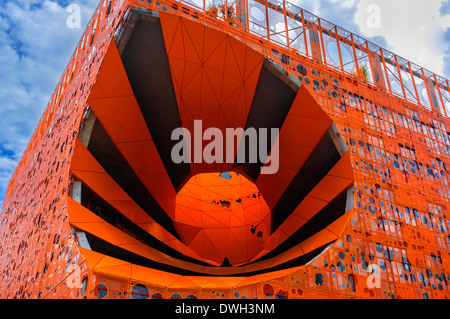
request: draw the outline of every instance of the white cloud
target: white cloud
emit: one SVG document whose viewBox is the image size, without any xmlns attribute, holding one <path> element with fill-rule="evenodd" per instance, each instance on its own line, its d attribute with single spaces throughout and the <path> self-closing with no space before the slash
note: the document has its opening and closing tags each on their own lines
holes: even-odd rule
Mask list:
<svg viewBox="0 0 450 319">
<path fill-rule="evenodd" d="M 440 16 L 440 10 L 443 0 L 397 0 L 393 1 L 383 0 L 360 0 L 357 6 L 357 12 L 355 16 L 355 22 L 360 26 L 363 36 L 380 36 L 384 37 L 394 53 L 439 75 L 445 76 L 444 67 L 444 57 L 447 47 L 445 40 L 445 30 L 450 27 L 450 16 Z M 368 5 L 379 5 L 381 22 L 380 28 L 372 28 L 367 24 L 367 20 L 373 12 L 367 12 Z"/>
<path fill-rule="evenodd" d="M 0 156 L 0 202 L 3 198 L 8 180 L 52 94 L 83 32 L 98 2 L 97 0 L 82 0 L 77 2 L 82 10 L 82 27 L 78 29 L 68 29 L 65 22 L 70 13 L 66 13 L 67 0 L 65 5 L 60 5 L 57 1 L 45 0 L 14 0 L 0 6 Z"/>
</svg>

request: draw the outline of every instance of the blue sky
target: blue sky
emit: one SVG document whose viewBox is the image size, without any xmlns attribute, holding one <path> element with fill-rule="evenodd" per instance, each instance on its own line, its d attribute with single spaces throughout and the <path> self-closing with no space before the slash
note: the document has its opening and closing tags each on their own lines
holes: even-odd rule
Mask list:
<svg viewBox="0 0 450 319">
<path fill-rule="evenodd" d="M 54 89 L 78 42 L 85 27 L 99 0 L 43 0 L 0 0 L 0 206 L 2 204 L 8 181 L 39 119 L 43 112 Z M 450 79 L 450 0 L 290 0 L 295 4 L 327 20 L 368 39 L 429 70 Z M 70 14 L 65 9 L 71 4 L 78 4 L 81 9 L 81 29 L 67 28 L 66 21 Z M 375 28 L 368 22 L 374 12 L 369 10 L 374 3 L 380 10 L 380 26 Z"/>
</svg>

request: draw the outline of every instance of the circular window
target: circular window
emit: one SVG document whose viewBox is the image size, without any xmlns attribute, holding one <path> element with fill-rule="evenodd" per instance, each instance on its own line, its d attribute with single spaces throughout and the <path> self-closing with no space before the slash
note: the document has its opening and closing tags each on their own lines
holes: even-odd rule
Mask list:
<svg viewBox="0 0 450 319">
<path fill-rule="evenodd" d="M 145 285 L 141 284 L 137 284 L 133 286 L 131 294 L 133 299 L 148 299 L 149 297 L 149 291 L 147 287 Z"/>
</svg>

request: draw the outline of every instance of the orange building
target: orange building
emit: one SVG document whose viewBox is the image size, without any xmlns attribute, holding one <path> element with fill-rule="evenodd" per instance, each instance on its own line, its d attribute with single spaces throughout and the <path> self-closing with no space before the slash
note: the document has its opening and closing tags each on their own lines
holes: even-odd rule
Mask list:
<svg viewBox="0 0 450 319">
<path fill-rule="evenodd" d="M 94 13 L 10 181 L 0 217 L 0 298 L 179 299 L 299 299 L 322 298 L 398 299 L 448 298 L 450 275 L 448 203 L 449 199 L 450 97 L 448 81 L 376 45 L 285 1 L 240 0 L 230 1 L 102 0 Z M 231 132 L 232 147 L 210 132 Z M 269 165 L 276 165 L 276 172 L 264 173 Z M 182 161 L 174 160 L 174 149 L 182 156 Z M 173 134 L 182 127 L 179 141 Z M 202 129 L 199 133 L 195 121 L 201 121 Z"/>
</svg>

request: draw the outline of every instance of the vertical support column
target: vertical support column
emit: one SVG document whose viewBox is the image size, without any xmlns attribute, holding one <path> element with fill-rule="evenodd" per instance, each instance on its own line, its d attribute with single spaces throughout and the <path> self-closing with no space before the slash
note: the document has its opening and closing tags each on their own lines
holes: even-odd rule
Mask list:
<svg viewBox="0 0 450 319">
<path fill-rule="evenodd" d="M 82 183 L 80 180 L 76 180 L 76 178 L 73 183 L 72 188 L 71 198 L 75 200 L 77 202 L 81 204 L 81 199 L 82 201 L 81 194 Z"/>
<path fill-rule="evenodd" d="M 342 54 L 341 50 L 339 37 L 338 32 L 337 26 L 334 27 L 335 32 L 335 36 L 338 50 L 339 57 L 341 69 L 341 71 L 344 71 L 344 67 L 342 58 Z"/>
<path fill-rule="evenodd" d="M 392 94 L 392 90 L 389 78 L 388 70 L 387 69 L 385 60 L 383 50 L 384 49 L 380 48 L 380 55 L 382 59 L 382 64 L 385 71 L 386 77 L 387 77 L 386 82 L 388 87 L 387 87 Z"/>
<path fill-rule="evenodd" d="M 229 20 L 230 17 L 228 15 L 228 0 L 225 0 L 224 5 L 224 20 L 226 23 L 228 19 Z M 228 22 L 227 24 L 227 28 L 229 26 Z M 207 0 L 203 0 L 205 1 Z"/>
<path fill-rule="evenodd" d="M 440 90 L 439 84 L 437 80 L 437 78 L 435 74 L 433 74 L 433 77 L 436 84 L 436 89 L 437 87 L 439 97 L 441 102 L 442 108 L 444 112 L 445 116 L 448 116 L 444 101 L 442 96 L 442 92 Z M 422 68 L 422 73 L 424 74 L 423 70 Z M 429 80 L 430 82 L 432 81 L 430 80 Z M 431 82 L 430 84 L 432 85 Z"/>
<path fill-rule="evenodd" d="M 268 6 L 268 2 L 269 1 L 265 0 L 264 5 L 265 3 L 265 12 L 266 20 L 267 36 L 267 40 L 270 41 L 270 32 L 269 23 Z"/>
<path fill-rule="evenodd" d="M 302 26 L 303 30 L 303 34 L 305 46 L 305 51 L 307 56 L 312 57 L 312 54 L 309 53 L 309 47 L 306 35 L 306 28 L 304 16 L 303 9 L 301 11 Z"/>
<path fill-rule="evenodd" d="M 248 31 L 249 24 L 248 17 L 248 1 L 246 0 L 236 0 L 236 18 L 244 27 L 245 25 L 245 31 L 249 32 Z"/>
<path fill-rule="evenodd" d="M 401 75 L 401 70 L 400 70 L 398 62 L 397 57 L 395 54 L 394 56 L 396 67 L 398 74 L 400 84 L 402 89 L 403 95 L 403 97 L 407 100 L 405 88 L 403 82 Z"/>
<path fill-rule="evenodd" d="M 411 78 L 411 80 L 413 84 L 414 90 L 416 95 L 417 103 L 420 105 L 422 105 L 418 94 L 417 88 L 415 83 L 414 76 L 412 72 L 411 66 L 409 61 L 407 62 L 408 64 L 409 71 Z M 431 104 L 431 99 L 430 102 Z"/>
<path fill-rule="evenodd" d="M 322 54 L 320 46 L 320 38 L 318 33 L 319 31 L 318 25 L 315 23 L 308 22 L 309 25 L 308 30 L 310 40 L 311 56 L 314 59 L 322 62 L 323 61 Z"/>
<path fill-rule="evenodd" d="M 355 65 L 358 76 L 361 77 L 358 60 L 357 57 L 355 46 L 354 42 L 353 35 L 354 34 L 350 33 L 352 45 L 352 48 L 354 56 Z"/>
<path fill-rule="evenodd" d="M 445 82 L 446 83 L 448 92 L 450 92 L 450 87 L 447 79 Z M 444 103 L 444 107 L 445 109 L 445 105 Z"/>
<path fill-rule="evenodd" d="M 80 204 L 81 204 L 82 200 L 82 183 L 80 180 L 74 179 L 72 187 L 72 191 L 70 195 L 71 198 Z M 78 242 L 77 244 L 82 247 L 91 250 L 91 248 L 87 238 L 85 232 L 75 228 L 72 225 L 72 230 L 76 232 L 77 232 Z"/>
<path fill-rule="evenodd" d="M 93 113 L 91 109 L 89 109 L 89 113 L 88 117 L 80 134 L 80 139 L 83 145 L 87 148 L 89 144 L 90 139 L 93 128 L 96 121 L 96 117 L 94 113 Z"/>
<path fill-rule="evenodd" d="M 366 43 L 367 51 L 371 68 L 373 77 L 374 77 L 373 81 L 375 85 L 384 89 L 386 89 L 386 86 L 384 77 L 378 56 L 377 52 L 372 52 L 369 48 L 367 40 Z"/>
<path fill-rule="evenodd" d="M 317 22 L 318 30 L 318 34 L 317 34 L 320 40 L 321 45 L 322 49 L 321 51 L 322 53 L 322 60 L 326 65 L 327 63 L 326 54 L 323 40 L 323 36 L 322 29 L 320 21 L 322 19 L 318 18 Z"/>
<path fill-rule="evenodd" d="M 287 17 L 285 2 L 287 1 L 283 0 L 283 12 L 285 25 L 286 39 L 286 45 L 288 50 L 290 50 L 290 44 L 288 28 Z"/>
</svg>

